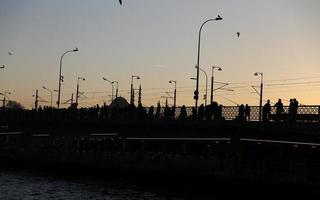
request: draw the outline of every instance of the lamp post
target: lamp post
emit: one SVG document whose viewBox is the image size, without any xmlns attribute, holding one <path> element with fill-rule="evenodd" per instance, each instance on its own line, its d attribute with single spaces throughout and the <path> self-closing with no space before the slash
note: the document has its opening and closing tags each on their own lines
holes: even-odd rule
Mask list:
<svg viewBox="0 0 320 200">
<path fill-rule="evenodd" d="M 116 99 L 118 96 L 118 86 L 119 82 L 118 81 L 114 81 L 112 82 L 116 83 Z"/>
<path fill-rule="evenodd" d="M 7 94 L 10 95 L 11 95 L 11 92 L 9 92 L 5 91 L 4 93 L 0 93 L 0 95 L 3 95 L 3 109 L 5 109 L 6 104 L 6 100 Z"/>
<path fill-rule="evenodd" d="M 176 81 L 174 80 L 170 80 L 169 83 L 174 83 L 175 88 L 174 91 L 174 109 L 176 106 Z"/>
<path fill-rule="evenodd" d="M 52 104 L 53 94 L 52 90 L 51 90 L 48 88 L 44 86 L 42 88 L 48 91 L 49 91 L 51 97 L 50 104 L 50 105 L 52 109 Z"/>
<path fill-rule="evenodd" d="M 116 83 L 114 81 L 110 81 L 104 77 L 103 76 L 103 80 L 109 82 L 111 84 L 112 88 L 111 103 L 113 101 L 114 91 L 114 85 L 112 84 Z"/>
<path fill-rule="evenodd" d="M 196 79 L 197 77 L 196 84 L 196 90 L 194 92 L 195 106 L 196 111 L 198 107 L 199 90 L 199 75 L 200 59 L 200 50 L 201 42 L 200 44 L 201 38 L 201 33 L 203 26 L 207 23 L 211 21 L 218 21 L 224 19 L 218 15 L 216 18 L 209 19 L 203 22 L 199 30 L 198 47 L 197 65 L 197 74 Z"/>
<path fill-rule="evenodd" d="M 62 62 L 64 55 L 66 55 L 68 53 L 73 52 L 77 52 L 78 50 L 78 48 L 75 48 L 75 49 L 67 51 L 63 53 L 60 59 L 60 63 L 59 78 L 58 93 L 57 107 L 59 110 L 60 106 L 60 101 L 61 87 L 61 83 L 63 80 L 61 73 L 62 71 Z"/>
<path fill-rule="evenodd" d="M 77 84 L 76 97 L 76 108 L 78 106 L 79 92 L 79 80 L 85 81 L 85 78 L 81 77 L 78 77 Z"/>
<path fill-rule="evenodd" d="M 204 97 L 205 101 L 205 107 L 207 104 L 207 94 L 208 80 L 207 73 L 201 68 L 198 69 L 203 72 L 205 74 L 206 80 L 206 88 L 205 99 Z"/>
<path fill-rule="evenodd" d="M 214 87 L 213 88 L 214 82 L 214 69 L 218 69 L 216 70 L 220 71 L 223 69 L 221 67 L 213 66 L 212 65 L 212 69 L 211 84 L 211 93 L 210 104 L 214 103 L 213 102 L 213 89 Z"/>
<path fill-rule="evenodd" d="M 262 104 L 263 88 L 263 73 L 261 72 L 256 72 L 254 75 L 256 76 L 261 75 L 260 91 L 260 96 L 259 111 L 259 121 L 263 120 L 262 119 Z"/>
<path fill-rule="evenodd" d="M 130 101 L 130 105 L 133 105 L 134 103 L 134 94 L 133 81 L 134 77 L 136 79 L 140 79 L 140 77 L 138 76 L 132 75 L 131 78 L 131 90 Z"/>
</svg>

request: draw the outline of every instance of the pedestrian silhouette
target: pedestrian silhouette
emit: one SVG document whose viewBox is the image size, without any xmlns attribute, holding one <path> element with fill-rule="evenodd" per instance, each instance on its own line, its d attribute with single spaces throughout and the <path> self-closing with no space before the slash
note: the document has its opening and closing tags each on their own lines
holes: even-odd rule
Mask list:
<svg viewBox="0 0 320 200">
<path fill-rule="evenodd" d="M 249 105 L 247 104 L 246 103 L 245 110 L 245 119 L 249 121 L 250 121 L 250 113 L 251 109 Z"/>
<path fill-rule="evenodd" d="M 276 104 L 275 103 L 276 111 L 276 121 L 278 122 L 280 120 L 281 116 L 284 111 L 283 106 L 283 104 L 280 98 Z"/>
<path fill-rule="evenodd" d="M 240 36 L 240 32 L 235 33 L 237 34 L 237 38 L 238 37 Z"/>
<path fill-rule="evenodd" d="M 180 110 L 179 120 L 180 119 L 181 120 L 185 120 L 187 117 L 187 113 L 185 105 L 183 105 Z"/>
<path fill-rule="evenodd" d="M 158 102 L 157 105 L 156 113 L 155 118 L 158 119 L 160 118 L 160 114 L 161 108 L 160 102 Z"/>
<path fill-rule="evenodd" d="M 293 117 L 292 119 L 294 123 L 296 120 L 297 115 L 298 111 L 298 108 L 299 104 L 297 100 L 294 98 L 293 101 L 292 118 Z"/>
<path fill-rule="evenodd" d="M 270 100 L 267 100 L 267 102 L 263 107 L 263 114 L 262 118 L 264 122 L 269 121 L 270 116 L 271 112 L 271 109 Z"/>
<path fill-rule="evenodd" d="M 205 111 L 204 104 L 201 104 L 198 109 L 198 118 L 199 120 L 203 120 L 204 116 L 205 112 L 204 114 Z"/>
<path fill-rule="evenodd" d="M 293 118 L 294 113 L 293 115 L 294 111 L 293 112 L 294 108 L 294 104 L 293 99 L 290 99 L 289 102 L 288 118 L 288 119 L 291 123 L 292 122 L 294 117 Z"/>
<path fill-rule="evenodd" d="M 148 115 L 148 120 L 153 120 L 154 106 L 152 106 L 149 108 Z"/>
<path fill-rule="evenodd" d="M 240 121 L 245 121 L 245 108 L 243 104 L 242 103 L 239 107 L 239 116 L 238 117 Z"/>
</svg>

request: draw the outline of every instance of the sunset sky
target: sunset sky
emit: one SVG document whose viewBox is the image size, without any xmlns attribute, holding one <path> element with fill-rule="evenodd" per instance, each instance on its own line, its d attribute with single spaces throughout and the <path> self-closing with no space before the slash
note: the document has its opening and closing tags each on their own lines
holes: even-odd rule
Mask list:
<svg viewBox="0 0 320 200">
<path fill-rule="evenodd" d="M 194 105 L 193 94 L 195 87 L 195 81 L 189 79 L 196 76 L 196 70 L 198 33 L 201 23 L 207 19 L 214 18 L 219 14 L 224 20 L 206 24 L 202 33 L 200 67 L 207 71 L 210 80 L 212 65 L 220 66 L 224 70 L 215 72 L 215 81 L 229 83 L 228 88 L 235 91 L 218 90 L 215 94 L 215 100 L 224 105 L 247 103 L 251 105 L 258 105 L 259 97 L 250 86 L 259 86 L 260 77 L 252 75 L 256 72 L 264 72 L 264 99 L 270 99 L 273 103 L 281 97 L 287 105 L 287 100 L 294 97 L 302 104 L 320 104 L 320 0 L 230 0 L 226 1 L 210 0 L 123 0 L 122 7 L 117 0 L 0 0 L 0 66 L 5 65 L 6 69 L 0 69 L 0 92 L 11 91 L 10 99 L 20 102 L 27 108 L 34 106 L 34 93 L 37 88 L 42 100 L 49 100 L 51 95 L 41 87 L 45 86 L 53 90 L 58 88 L 59 61 L 63 52 L 78 47 L 80 51 L 68 54 L 64 57 L 62 73 L 65 81 L 62 87 L 62 102 L 67 101 L 76 90 L 77 76 L 85 77 L 87 81 L 81 82 L 80 89 L 85 95 L 79 102 L 82 107 L 109 102 L 111 91 L 111 85 L 102 80 L 103 76 L 111 80 L 119 81 L 119 94 L 129 100 L 129 95 L 131 75 L 139 75 L 141 79 L 135 81 L 135 89 L 141 82 L 143 97 L 143 105 L 155 105 L 159 100 L 164 103 L 166 92 L 173 92 L 173 85 L 168 80 L 177 80 L 177 104 Z M 205 86 L 205 77 L 201 74 L 201 89 L 200 96 L 203 97 Z M 241 32 L 240 38 L 236 37 L 236 32 Z M 56 92 L 54 98 L 54 106 L 57 99 Z M 216 82 L 215 87 L 221 86 Z M 9 56 L 8 51 L 14 54 Z M 49 105 L 44 102 L 40 105 Z M 208 89 L 208 102 L 210 97 Z"/>
</svg>

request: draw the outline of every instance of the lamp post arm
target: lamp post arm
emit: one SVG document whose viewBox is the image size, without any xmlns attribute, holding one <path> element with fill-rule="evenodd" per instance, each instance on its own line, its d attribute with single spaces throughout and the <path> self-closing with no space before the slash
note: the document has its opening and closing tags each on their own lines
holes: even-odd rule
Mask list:
<svg viewBox="0 0 320 200">
<path fill-rule="evenodd" d="M 69 50 L 69 51 L 64 52 L 61 57 L 60 59 L 60 63 L 59 78 L 58 93 L 58 97 L 57 106 L 59 110 L 60 107 L 60 101 L 61 85 L 61 78 L 62 66 L 62 62 L 63 58 L 67 53 L 72 52 L 73 52 L 73 50 Z"/>
<path fill-rule="evenodd" d="M 199 76 L 200 60 L 200 56 L 201 40 L 201 33 L 203 28 L 205 24 L 211 21 L 217 20 L 217 18 L 215 19 L 211 18 L 213 19 L 209 19 L 203 22 L 199 30 L 198 43 L 198 47 L 197 64 L 197 69 L 196 90 L 196 94 L 197 92 L 196 96 L 197 96 L 195 100 L 195 108 L 197 111 L 198 104 L 199 82 Z"/>
</svg>

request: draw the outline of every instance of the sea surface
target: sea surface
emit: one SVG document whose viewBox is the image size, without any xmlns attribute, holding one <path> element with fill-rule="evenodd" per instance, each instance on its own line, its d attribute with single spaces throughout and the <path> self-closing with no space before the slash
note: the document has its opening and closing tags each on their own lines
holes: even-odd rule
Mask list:
<svg viewBox="0 0 320 200">
<path fill-rule="evenodd" d="M 104 175 L 104 176 L 79 175 L 78 173 L 56 173 L 51 171 L 9 168 L 0 168 L 0 200 L 45 200 L 49 199 L 60 200 L 118 200 L 127 199 L 133 200 L 148 199 L 157 200 L 166 199 L 164 200 L 197 199 L 210 199 L 214 200 L 223 199 L 274 199 L 275 197 L 284 196 L 288 199 L 302 197 L 301 199 L 318 196 L 314 199 L 319 199 L 319 187 L 306 187 L 283 184 L 264 184 L 250 183 L 239 181 L 229 181 L 214 180 L 203 183 L 192 180 L 185 179 L 176 183 L 169 180 L 166 182 L 147 181 L 136 178 L 128 178 L 124 176 L 117 178 L 118 174 L 109 177 Z"/>
<path fill-rule="evenodd" d="M 43 172 L 38 172 L 23 170 L 1 169 L 0 172 L 0 199 L 22 199 L 26 200 L 49 199 L 65 199 L 70 200 L 89 199 L 87 200 L 96 199 L 116 200 L 125 199 L 181 199 L 179 198 L 170 197 L 139 189 L 135 185 L 130 186 L 124 183 L 118 182 L 93 179 L 86 177 L 70 177 L 55 175 L 49 175 Z"/>
</svg>

